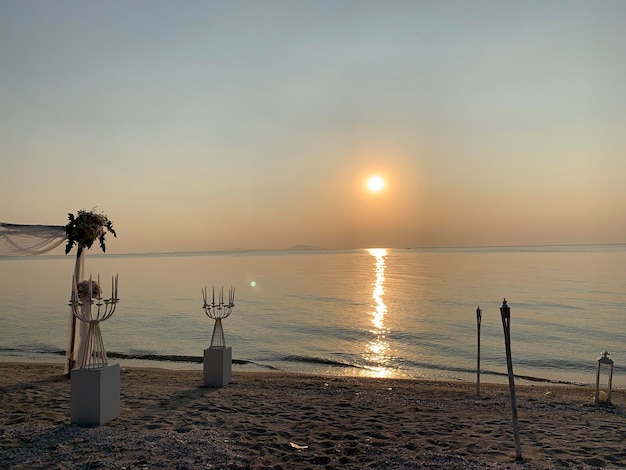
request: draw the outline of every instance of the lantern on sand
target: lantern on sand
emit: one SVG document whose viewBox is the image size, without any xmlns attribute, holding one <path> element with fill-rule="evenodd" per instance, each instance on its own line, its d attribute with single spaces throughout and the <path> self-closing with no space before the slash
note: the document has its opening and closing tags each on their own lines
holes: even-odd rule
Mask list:
<svg viewBox="0 0 626 470">
<path fill-rule="evenodd" d="M 604 351 L 597 361 L 596 379 L 595 398 L 595 403 L 611 403 L 612 383 L 614 361 L 611 358 L 610 360 L 608 351 Z M 607 388 L 606 392 L 600 389 L 600 382 L 601 370 L 604 364 L 608 369 L 608 377 Z"/>
</svg>

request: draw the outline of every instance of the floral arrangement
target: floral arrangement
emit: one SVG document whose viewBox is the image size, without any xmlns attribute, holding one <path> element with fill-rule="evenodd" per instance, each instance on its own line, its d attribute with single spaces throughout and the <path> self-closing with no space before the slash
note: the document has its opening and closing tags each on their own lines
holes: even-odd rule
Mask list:
<svg viewBox="0 0 626 470">
<path fill-rule="evenodd" d="M 85 280 L 78 283 L 76 287 L 77 289 L 79 299 L 84 301 L 88 301 L 94 298 L 99 298 L 101 293 L 100 288 L 97 282 L 92 280 Z"/>
<path fill-rule="evenodd" d="M 67 241 L 65 249 L 66 254 L 70 252 L 75 243 L 78 247 L 79 255 L 83 248 L 90 249 L 95 240 L 99 239 L 101 249 L 104 253 L 106 251 L 105 242 L 105 235 L 107 231 L 116 237 L 116 233 L 111 222 L 106 215 L 83 210 L 79 210 L 76 217 L 70 213 L 68 215 L 69 223 L 65 226 Z"/>
</svg>

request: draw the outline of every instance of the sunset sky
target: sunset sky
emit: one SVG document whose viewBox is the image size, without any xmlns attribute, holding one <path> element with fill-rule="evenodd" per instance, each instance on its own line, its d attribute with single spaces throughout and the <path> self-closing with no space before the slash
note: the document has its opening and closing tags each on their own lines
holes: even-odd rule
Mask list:
<svg viewBox="0 0 626 470">
<path fill-rule="evenodd" d="M 0 222 L 65 225 L 68 212 L 94 208 L 109 215 L 119 236 L 106 245 L 112 253 L 247 248 L 278 249 L 303 244 L 335 248 L 453 246 L 626 242 L 626 60 L 626 1 L 584 1 L 365 1 L 320 0 L 310 1 L 43 1 L 0 0 Z M 374 174 L 386 183 L 380 191 L 371 191 L 365 183 Z"/>
</svg>

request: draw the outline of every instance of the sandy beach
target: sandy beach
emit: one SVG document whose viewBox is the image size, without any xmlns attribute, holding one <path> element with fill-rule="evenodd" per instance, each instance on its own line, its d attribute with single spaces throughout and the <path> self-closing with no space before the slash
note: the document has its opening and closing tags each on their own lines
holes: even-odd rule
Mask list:
<svg viewBox="0 0 626 470">
<path fill-rule="evenodd" d="M 222 388 L 202 387 L 202 372 L 155 369 L 121 368 L 121 412 L 119 418 L 99 427 L 72 426 L 70 422 L 70 379 L 63 375 L 62 364 L 0 363 L 0 467 L 17 469 L 52 468 L 187 469 L 210 468 L 239 469 L 348 468 L 406 469 L 411 468 L 626 468 L 626 391 L 613 391 L 612 406 L 594 405 L 592 387 L 516 385 L 523 462 L 516 462 L 508 385 L 481 384 L 481 397 L 477 397 L 475 384 L 410 380 L 328 377 L 276 373 L 234 372 L 232 383 Z"/>
</svg>

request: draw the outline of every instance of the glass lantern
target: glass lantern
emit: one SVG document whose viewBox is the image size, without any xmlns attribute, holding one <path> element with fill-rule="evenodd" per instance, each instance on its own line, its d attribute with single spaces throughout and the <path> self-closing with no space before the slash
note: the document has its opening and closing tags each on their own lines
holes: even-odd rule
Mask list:
<svg viewBox="0 0 626 470">
<path fill-rule="evenodd" d="M 595 395 L 595 403 L 611 403 L 612 381 L 614 361 L 609 358 L 609 354 L 606 350 L 597 360 L 596 382 Z M 608 370 L 608 379 L 607 388 L 606 392 L 600 390 L 600 379 L 601 371 L 603 364 L 607 366 Z"/>
</svg>

